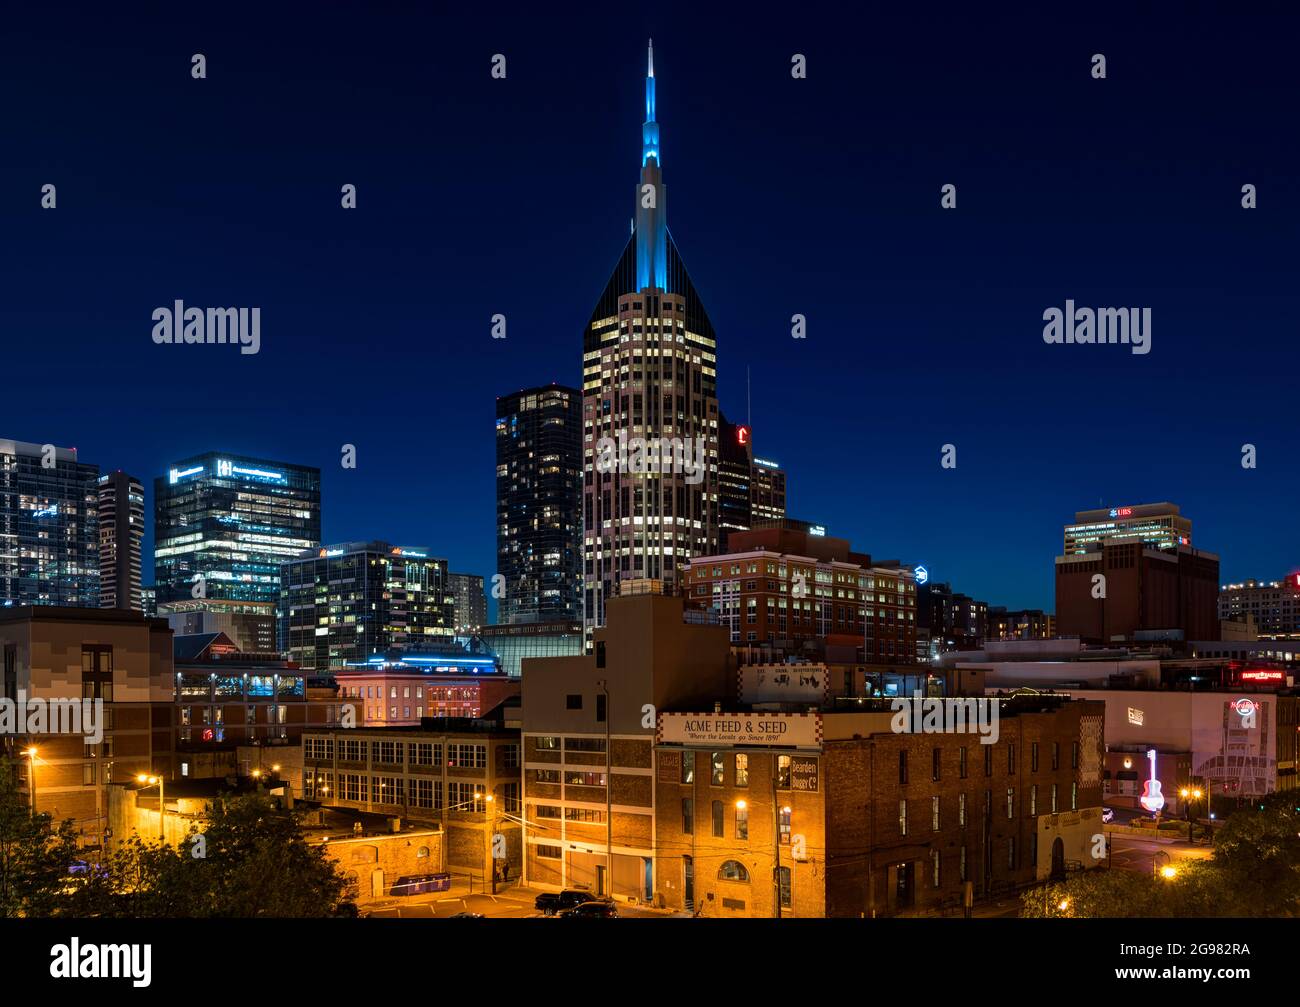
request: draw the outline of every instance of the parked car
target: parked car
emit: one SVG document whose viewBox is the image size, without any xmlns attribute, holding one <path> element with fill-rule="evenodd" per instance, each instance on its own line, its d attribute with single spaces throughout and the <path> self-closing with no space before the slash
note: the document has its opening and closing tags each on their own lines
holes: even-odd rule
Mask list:
<svg viewBox="0 0 1300 1007">
<path fill-rule="evenodd" d="M 597 918 L 604 919 L 619 918 L 616 907 L 612 902 L 600 901 L 593 901 L 580 904 L 573 908 L 562 911 L 558 914 L 558 918 Z"/>
<path fill-rule="evenodd" d="M 570 909 L 589 902 L 609 902 L 610 900 L 596 895 L 590 891 L 575 889 L 567 889 L 556 893 L 541 893 L 535 900 L 535 908 L 545 914 L 550 915 Z"/>
<path fill-rule="evenodd" d="M 1114 817 L 1114 811 L 1109 808 L 1103 808 L 1102 810 L 1101 819 L 1103 823 L 1110 823 Z"/>
</svg>

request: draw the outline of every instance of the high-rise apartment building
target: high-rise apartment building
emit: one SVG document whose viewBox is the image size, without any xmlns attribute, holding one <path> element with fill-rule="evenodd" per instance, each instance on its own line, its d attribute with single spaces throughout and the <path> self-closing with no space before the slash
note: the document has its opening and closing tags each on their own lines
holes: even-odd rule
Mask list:
<svg viewBox="0 0 1300 1007">
<path fill-rule="evenodd" d="M 651 49 L 646 80 L 646 120 L 642 128 L 642 167 L 636 191 L 634 231 L 596 304 L 583 337 L 583 620 L 586 637 L 604 621 L 606 600 L 618 594 L 620 582 L 631 579 L 673 592 L 690 557 L 715 553 L 718 546 L 718 405 L 716 391 L 716 342 L 713 327 L 666 225 L 667 194 L 662 181 L 659 127 L 655 117 L 655 76 Z"/>
<path fill-rule="evenodd" d="M 496 398 L 497 571 L 504 579 L 504 596 L 498 599 L 497 623 L 510 624 L 580 619 L 581 608 L 582 550 L 582 393 L 576 389 L 553 384 Z"/>
<path fill-rule="evenodd" d="M 448 582 L 447 560 L 431 557 L 428 550 L 376 541 L 338 545 L 309 551 L 282 566 L 281 638 L 290 660 L 306 670 L 323 671 L 363 663 L 396 650 L 429 651 L 451 646 L 455 632 L 455 601 Z"/>
<path fill-rule="evenodd" d="M 78 461 L 76 449 L 0 439 L 0 607 L 51 605 L 95 608 L 99 606 L 98 466 Z"/>
<path fill-rule="evenodd" d="M 1192 522 L 1180 514 L 1180 508 L 1170 502 L 1158 503 L 1106 508 L 1076 512 L 1074 523 L 1065 525 L 1063 555 L 1068 556 L 1097 552 L 1102 544 L 1141 543 L 1144 547 L 1176 552 L 1180 546 L 1191 546 Z"/>
<path fill-rule="evenodd" d="M 98 478 L 99 582 L 99 607 L 143 611 L 141 552 L 144 526 L 144 490 L 139 480 L 118 470 Z"/>
<path fill-rule="evenodd" d="M 267 605 L 272 613 L 281 595 L 280 565 L 321 544 L 320 469 L 212 451 L 171 465 L 166 476 L 155 479 L 155 583 L 158 603 L 196 599 L 229 600 Z"/>
<path fill-rule="evenodd" d="M 448 585 L 453 601 L 453 627 L 456 634 L 463 636 L 479 634 L 487 621 L 487 608 L 482 575 L 448 573 Z"/>
</svg>

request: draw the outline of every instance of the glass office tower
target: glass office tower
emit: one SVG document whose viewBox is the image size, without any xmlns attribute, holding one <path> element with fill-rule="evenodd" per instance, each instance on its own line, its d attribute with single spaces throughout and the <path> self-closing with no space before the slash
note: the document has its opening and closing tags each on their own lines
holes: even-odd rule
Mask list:
<svg viewBox="0 0 1300 1007">
<path fill-rule="evenodd" d="M 167 475 L 155 479 L 155 584 L 158 604 L 197 598 L 265 603 L 273 609 L 280 599 L 281 563 L 321 544 L 320 469 L 219 452 L 207 452 L 170 465 Z M 195 593 L 200 576 L 203 582 L 202 595 Z"/>
<path fill-rule="evenodd" d="M 454 646 L 456 607 L 445 559 L 431 557 L 427 548 L 395 546 L 386 541 L 344 543 L 306 553 L 284 565 L 281 607 L 281 638 L 288 657 L 303 669 L 316 671 L 343 668 L 395 651 L 433 652 Z"/>
<path fill-rule="evenodd" d="M 55 605 L 95 608 L 99 606 L 98 511 L 99 505 L 98 466 L 79 462 L 75 449 L 0 439 L 0 606 Z"/>
</svg>

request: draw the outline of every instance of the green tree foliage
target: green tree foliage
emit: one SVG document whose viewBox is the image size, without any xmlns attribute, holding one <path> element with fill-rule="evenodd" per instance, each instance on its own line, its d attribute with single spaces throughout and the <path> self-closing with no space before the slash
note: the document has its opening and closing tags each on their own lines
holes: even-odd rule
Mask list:
<svg viewBox="0 0 1300 1007">
<path fill-rule="evenodd" d="M 69 868 L 77 858 L 76 837 L 71 819 L 55 827 L 48 813 L 32 817 L 30 805 L 17 786 L 17 763 L 0 755 L 0 916 L 8 917 L 52 915 L 69 880 Z"/>
<path fill-rule="evenodd" d="M 73 914 L 81 916 L 176 917 L 319 917 L 337 914 L 345 901 L 346 879 L 319 847 L 307 844 L 296 817 L 278 808 L 267 796 L 222 797 L 210 804 L 202 839 L 204 856 L 193 856 L 198 847 L 192 842 L 179 849 L 134 837 L 125 843 L 106 861 L 104 874 L 92 878 L 78 891 Z"/>
<path fill-rule="evenodd" d="M 33 817 L 16 783 L 15 763 L 0 757 L 0 916 L 35 916 L 161 918 L 212 917 L 318 917 L 338 914 L 350 907 L 345 897 L 346 879 L 320 847 L 307 844 L 296 816 L 283 810 L 264 794 L 218 798 L 209 806 L 203 839 L 205 856 L 196 857 L 193 843 L 179 849 L 132 835 L 91 868 L 74 874 L 70 870 L 81 858 L 71 820 L 54 827 L 48 815 Z"/>
<path fill-rule="evenodd" d="M 1021 916 L 1037 918 L 1048 917 L 1092 918 L 1161 915 L 1154 911 L 1159 894 L 1152 877 L 1125 871 L 1100 869 L 1085 872 L 1060 883 L 1050 883 L 1022 894 Z"/>
<path fill-rule="evenodd" d="M 1213 858 L 1206 860 L 1183 860 L 1177 863 L 1177 873 L 1171 880 L 1123 870 L 1097 870 L 1023 893 L 1021 916 L 1138 917 L 1272 917 L 1300 915 L 1300 798 L 1294 790 L 1255 800 L 1250 806 L 1236 810 L 1216 832 Z"/>
</svg>

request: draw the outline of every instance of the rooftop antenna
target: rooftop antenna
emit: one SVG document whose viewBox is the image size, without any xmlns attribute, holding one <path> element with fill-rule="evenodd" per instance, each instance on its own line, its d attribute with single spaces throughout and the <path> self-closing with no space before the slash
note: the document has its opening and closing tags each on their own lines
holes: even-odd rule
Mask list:
<svg viewBox="0 0 1300 1007">
<path fill-rule="evenodd" d="M 750 374 L 750 368 L 747 364 L 747 425 L 752 429 L 752 404 Z"/>
</svg>

